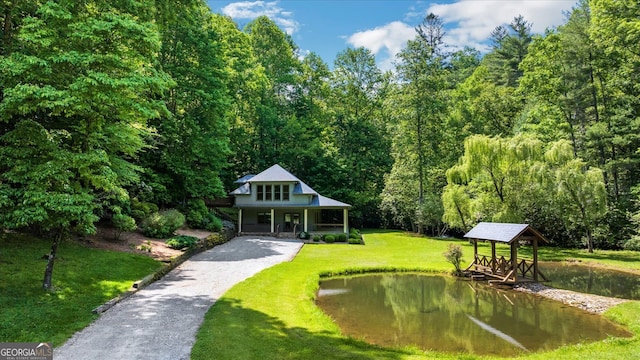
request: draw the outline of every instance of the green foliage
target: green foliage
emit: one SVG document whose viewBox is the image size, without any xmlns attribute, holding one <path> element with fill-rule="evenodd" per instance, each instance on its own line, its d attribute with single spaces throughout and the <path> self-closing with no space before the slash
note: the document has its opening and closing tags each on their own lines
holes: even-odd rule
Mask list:
<svg viewBox="0 0 640 360">
<path fill-rule="evenodd" d="M 137 227 L 135 219 L 125 214 L 114 214 L 111 220 L 113 225 L 116 229 L 115 236 L 115 240 L 119 240 L 122 233 L 128 231 L 133 231 L 137 229 Z"/>
<path fill-rule="evenodd" d="M 206 221 L 205 220 L 209 213 L 209 210 L 202 199 L 189 199 L 187 205 L 186 220 L 190 227 L 195 228 L 204 228 Z"/>
<path fill-rule="evenodd" d="M 141 202 L 136 198 L 131 199 L 131 216 L 138 220 L 142 220 L 150 215 L 159 211 L 158 207 L 156 204 L 148 202 Z"/>
<path fill-rule="evenodd" d="M 321 240 L 321 236 L 319 235 L 313 235 L 312 239 L 313 239 L 314 242 L 319 242 Z"/>
<path fill-rule="evenodd" d="M 604 180 L 600 169 L 586 166 L 582 159 L 574 159 L 571 145 L 566 141 L 558 141 L 544 146 L 539 140 L 529 135 L 519 135 L 512 138 L 492 138 L 476 135 L 465 140 L 465 153 L 458 164 L 447 171 L 448 184 L 443 195 L 445 210 L 444 219 L 454 227 L 466 230 L 479 221 L 522 222 L 526 219 L 537 219 L 536 228 L 558 227 L 556 219 L 563 218 L 566 222 L 562 225 L 574 239 L 586 235 L 589 252 L 593 250 L 593 234 L 606 212 L 606 199 Z M 565 239 L 550 237 L 553 242 L 564 243 Z"/>
<path fill-rule="evenodd" d="M 208 236 L 205 240 L 207 248 L 209 248 L 225 243 L 227 240 L 224 236 L 219 233 L 212 233 L 212 234 Z"/>
<path fill-rule="evenodd" d="M 218 218 L 214 211 L 208 209 L 205 203 L 202 199 L 190 199 L 187 203 L 187 211 L 186 220 L 190 227 L 198 229 L 205 229 L 209 231 L 220 231 L 222 228 L 222 220 Z"/>
<path fill-rule="evenodd" d="M 176 2 L 164 0 L 154 1 L 157 7 L 156 22 L 162 46 L 159 50 L 158 60 L 161 67 L 174 81 L 172 88 L 163 97 L 169 112 L 151 121 L 159 136 L 142 157 L 142 163 L 150 170 L 145 174 L 146 180 L 165 190 L 166 199 L 156 199 L 175 204 L 187 198 L 212 198 L 225 195 L 220 175 L 229 154 L 228 117 L 230 99 L 226 84 L 227 71 L 220 40 L 223 35 L 214 28 L 214 16 L 203 1 Z"/>
<path fill-rule="evenodd" d="M 343 233 L 337 235 L 335 241 L 338 242 L 346 242 L 347 240 L 347 234 Z"/>
<path fill-rule="evenodd" d="M 334 243 L 336 241 L 336 237 L 333 235 L 324 235 L 323 240 L 324 242 L 329 243 Z"/>
<path fill-rule="evenodd" d="M 460 245 L 453 243 L 449 243 L 447 249 L 443 254 L 446 260 L 453 265 L 455 269 L 455 273 L 459 275 L 462 273 L 461 266 L 463 259 L 463 253 L 462 249 Z"/>
<path fill-rule="evenodd" d="M 165 211 L 154 213 L 145 218 L 140 225 L 142 231 L 146 236 L 156 238 L 165 238 L 171 235 L 179 228 L 185 224 L 185 216 L 175 209 L 171 209 Z"/>
<path fill-rule="evenodd" d="M 362 244 L 363 242 L 361 237 L 349 237 L 348 239 L 348 243 L 351 244 Z"/>
<path fill-rule="evenodd" d="M 623 246 L 624 249 L 627 250 L 640 251 L 640 237 L 633 237 L 633 238 L 627 241 Z"/>
<path fill-rule="evenodd" d="M 187 248 L 192 248 L 196 246 L 199 240 L 196 237 L 184 235 L 178 235 L 167 240 L 166 243 L 170 248 L 181 250 Z"/>
<path fill-rule="evenodd" d="M 311 237 L 310 233 L 303 231 L 301 232 L 300 232 L 298 236 L 300 239 L 307 240 Z"/>
</svg>

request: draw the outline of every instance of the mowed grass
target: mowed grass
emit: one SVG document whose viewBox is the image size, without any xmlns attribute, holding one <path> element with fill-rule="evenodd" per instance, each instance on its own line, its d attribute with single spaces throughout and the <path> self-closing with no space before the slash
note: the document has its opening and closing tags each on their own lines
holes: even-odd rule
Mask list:
<svg viewBox="0 0 640 360">
<path fill-rule="evenodd" d="M 158 269 L 162 264 L 150 258 L 134 254 L 88 248 L 65 240 L 60 245 L 53 272 L 53 283 L 54 291 L 48 292 L 41 287 L 47 261 L 41 258 L 50 251 L 50 241 L 36 238 L 27 235 L 11 233 L 0 235 L 0 342 L 53 342 L 55 347 L 95 319 L 92 309 L 129 289 L 134 282 Z"/>
<path fill-rule="evenodd" d="M 370 231 L 365 234 L 366 245 L 305 245 L 293 262 L 283 263 L 266 270 L 232 288 L 208 312 L 197 336 L 197 341 L 192 351 L 192 359 L 429 359 L 433 358 L 452 359 L 486 359 L 472 354 L 451 354 L 426 351 L 415 348 L 383 348 L 341 335 L 339 327 L 313 303 L 321 275 L 352 273 L 367 271 L 401 271 L 450 272 L 452 267 L 442 255 L 450 242 L 462 245 L 466 263 L 473 257 L 473 248 L 466 241 L 430 239 L 396 231 Z M 522 357 L 529 359 L 637 359 L 640 352 L 640 302 L 630 302 L 607 311 L 606 316 L 626 326 L 636 335 L 632 338 L 618 339 L 614 338 L 599 342 L 564 347 L 551 352 L 530 354 Z M 584 251 L 543 248 L 540 253 L 541 260 L 557 260 L 568 259 L 599 263 L 611 267 L 640 272 L 638 252 L 597 252 L 591 255 Z M 489 244 L 480 244 L 480 254 L 490 254 Z M 497 246 L 499 254 L 508 254 L 508 247 Z M 523 257 L 531 257 L 526 249 L 522 249 Z"/>
</svg>

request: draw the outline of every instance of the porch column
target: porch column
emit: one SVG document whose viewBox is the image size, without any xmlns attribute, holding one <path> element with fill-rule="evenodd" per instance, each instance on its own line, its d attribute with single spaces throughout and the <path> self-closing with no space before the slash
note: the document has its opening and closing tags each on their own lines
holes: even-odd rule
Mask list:
<svg viewBox="0 0 640 360">
<path fill-rule="evenodd" d="M 271 223 L 271 233 L 274 233 L 275 231 L 275 209 L 272 208 L 270 213 Z"/>
<path fill-rule="evenodd" d="M 238 231 L 236 232 L 241 233 L 242 231 L 242 224 L 243 210 L 241 209 L 239 209 L 238 218 Z"/>
<path fill-rule="evenodd" d="M 304 232 L 308 232 L 308 209 L 305 208 L 304 211 Z"/>
<path fill-rule="evenodd" d="M 348 213 L 348 209 L 346 208 L 344 209 L 343 210 L 343 232 L 348 234 L 349 232 L 349 228 Z"/>
</svg>

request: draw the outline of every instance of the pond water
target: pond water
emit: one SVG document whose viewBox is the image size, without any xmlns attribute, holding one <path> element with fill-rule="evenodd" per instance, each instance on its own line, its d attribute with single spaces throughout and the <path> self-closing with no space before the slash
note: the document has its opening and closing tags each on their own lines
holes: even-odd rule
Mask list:
<svg viewBox="0 0 640 360">
<path fill-rule="evenodd" d="M 539 265 L 542 272 L 551 282 L 547 283 L 549 286 L 586 293 L 626 299 L 640 300 L 640 276 L 630 273 L 619 271 L 588 266 L 588 265 L 560 262 L 540 262 Z"/>
<path fill-rule="evenodd" d="M 496 289 L 478 282 L 465 281 L 446 276 L 415 274 L 379 274 L 355 277 L 327 279 L 321 282 L 317 300 L 318 306 L 334 319 L 344 334 L 383 346 L 397 346 L 414 345 L 425 350 L 508 356 L 534 351 L 554 349 L 566 344 L 601 340 L 610 336 L 623 337 L 632 336 L 629 332 L 602 317 L 530 294 Z"/>
</svg>

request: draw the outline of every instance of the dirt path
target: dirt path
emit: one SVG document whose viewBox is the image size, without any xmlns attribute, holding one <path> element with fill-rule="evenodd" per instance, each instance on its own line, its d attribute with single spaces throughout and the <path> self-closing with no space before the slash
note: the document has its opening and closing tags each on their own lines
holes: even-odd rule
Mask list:
<svg viewBox="0 0 640 360">
<path fill-rule="evenodd" d="M 209 307 L 232 286 L 264 269 L 279 263 L 292 260 L 303 245 L 298 240 L 243 236 L 235 238 L 228 242 L 193 257 L 172 271 L 163 278 L 116 305 L 105 313 L 91 325 L 76 334 L 62 346 L 54 350 L 54 358 L 67 360 L 102 359 L 189 359 L 191 349 L 195 341 L 195 336 Z"/>
</svg>

